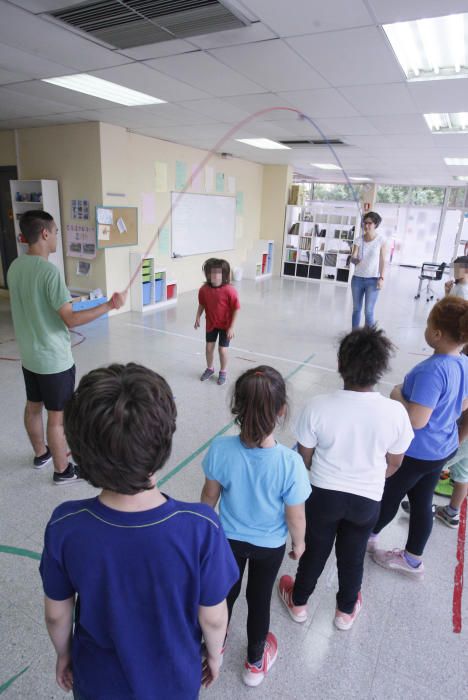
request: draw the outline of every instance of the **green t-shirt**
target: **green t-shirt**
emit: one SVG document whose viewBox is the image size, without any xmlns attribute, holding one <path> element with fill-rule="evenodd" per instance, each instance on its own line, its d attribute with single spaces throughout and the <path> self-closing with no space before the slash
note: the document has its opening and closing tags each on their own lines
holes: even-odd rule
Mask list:
<svg viewBox="0 0 468 700">
<path fill-rule="evenodd" d="M 10 295 L 12 316 L 17 341 L 23 366 L 30 371 L 40 374 L 53 374 L 65 371 L 73 366 L 74 362 L 71 350 L 70 334 L 58 311 L 64 304 L 71 301 L 71 296 L 57 267 L 40 256 L 24 254 L 15 259 L 9 268 L 7 278 Z"/>
</svg>

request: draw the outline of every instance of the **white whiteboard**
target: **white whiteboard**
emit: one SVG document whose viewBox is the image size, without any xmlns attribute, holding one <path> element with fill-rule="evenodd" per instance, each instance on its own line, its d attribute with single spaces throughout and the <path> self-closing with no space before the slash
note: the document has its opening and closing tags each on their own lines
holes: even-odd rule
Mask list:
<svg viewBox="0 0 468 700">
<path fill-rule="evenodd" d="M 236 198 L 231 196 L 185 193 L 172 192 L 172 255 L 177 256 L 184 256 L 235 249 L 236 208 Z"/>
</svg>

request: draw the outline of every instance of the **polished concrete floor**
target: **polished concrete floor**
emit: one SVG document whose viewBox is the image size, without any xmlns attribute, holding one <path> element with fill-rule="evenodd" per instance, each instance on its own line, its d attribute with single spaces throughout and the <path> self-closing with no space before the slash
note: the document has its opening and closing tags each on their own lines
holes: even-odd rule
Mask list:
<svg viewBox="0 0 468 700">
<path fill-rule="evenodd" d="M 245 603 L 241 598 L 236 605 L 220 680 L 200 696 L 210 699 L 253 697 L 289 700 L 305 698 L 391 700 L 399 698 L 465 697 L 468 684 L 468 593 L 463 600 L 463 628 L 460 635 L 452 632 L 452 605 L 457 533 L 436 521 L 425 559 L 427 575 L 420 584 L 386 571 L 367 560 L 363 588 L 364 609 L 354 628 L 349 633 L 337 632 L 332 624 L 337 580 L 334 562 L 331 558 L 310 601 L 310 619 L 303 627 L 292 622 L 274 594 L 270 627 L 279 639 L 279 658 L 262 685 L 256 689 L 245 688 L 240 677 L 246 648 Z M 290 425 L 306 398 L 341 385 L 335 370 L 337 338 L 351 326 L 351 291 L 331 285 L 275 278 L 256 283 L 247 279 L 238 285 L 242 306 L 235 339 L 231 348 L 229 385 L 219 388 L 213 380 L 202 384 L 197 379 L 204 366 L 203 331 L 192 329 L 196 307 L 196 292 L 181 295 L 176 307 L 146 315 L 128 313 L 81 329 L 87 340 L 74 350 L 78 377 L 93 367 L 111 362 L 139 361 L 164 375 L 172 386 L 178 406 L 178 425 L 171 458 L 161 473 L 164 491 L 178 499 L 198 500 L 203 480 L 200 464 L 209 439 L 231 423 L 228 405 L 231 379 L 259 362 L 273 365 L 287 377 L 291 407 L 289 423 L 278 430 L 278 438 L 286 444 L 294 443 Z M 37 557 L 41 550 L 44 527 L 53 508 L 62 501 L 90 496 L 95 490 L 82 483 L 64 489 L 51 486 L 51 468 L 41 472 L 31 470 L 31 451 L 22 424 L 24 392 L 19 362 L 0 360 L 0 407 L 2 438 L 0 442 L 0 688 L 6 700 L 65 698 L 54 679 L 54 654 L 43 624 L 42 599 Z M 417 282 L 417 270 L 393 269 L 377 306 L 377 317 L 399 349 L 380 391 L 386 394 L 410 367 L 429 354 L 423 335 L 429 305 L 423 300 L 413 301 Z M 7 301 L 0 298 L 0 357 L 15 357 L 17 352 Z M 392 547 L 404 545 L 407 520 L 401 515 L 382 534 L 382 544 Z M 285 559 L 282 571 L 294 574 L 295 564 Z M 170 697 L 155 692 L 155 699 Z"/>
</svg>

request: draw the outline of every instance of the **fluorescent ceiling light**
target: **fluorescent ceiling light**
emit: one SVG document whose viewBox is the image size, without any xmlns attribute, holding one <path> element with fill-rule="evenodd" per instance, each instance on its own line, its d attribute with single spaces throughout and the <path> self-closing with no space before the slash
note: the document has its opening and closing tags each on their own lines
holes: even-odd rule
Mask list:
<svg viewBox="0 0 468 700">
<path fill-rule="evenodd" d="M 253 138 L 251 139 L 235 139 L 238 141 L 245 144 L 255 147 L 263 149 L 286 149 L 290 150 L 290 147 L 283 144 L 267 138 Z"/>
<path fill-rule="evenodd" d="M 424 114 L 424 117 L 430 129 L 433 133 L 468 133 L 468 112 L 460 112 L 456 113 L 434 113 Z"/>
<path fill-rule="evenodd" d="M 467 182 L 468 182 L 468 175 L 464 175 L 462 176 L 456 176 L 455 179 L 460 181 Z"/>
<path fill-rule="evenodd" d="M 318 168 L 326 170 L 342 170 L 342 168 L 334 164 L 326 163 L 311 163 L 312 166 Z"/>
<path fill-rule="evenodd" d="M 463 13 L 432 18 L 382 25 L 399 62 L 409 81 L 416 80 L 426 80 L 468 76 L 468 13 Z"/>
<path fill-rule="evenodd" d="M 372 181 L 371 178 L 367 177 L 354 177 L 350 176 L 349 179 L 349 180 L 353 181 L 362 182 L 370 182 Z"/>
<path fill-rule="evenodd" d="M 468 165 L 468 158 L 444 157 L 444 162 L 445 160 L 446 165 L 453 166 L 463 166 Z"/>
<path fill-rule="evenodd" d="M 161 103 L 165 103 L 166 101 L 122 86 L 112 82 L 84 73 L 46 79 L 43 79 L 44 82 L 75 91 L 93 96 L 108 101 L 127 106 L 132 106 L 147 105 Z"/>
</svg>

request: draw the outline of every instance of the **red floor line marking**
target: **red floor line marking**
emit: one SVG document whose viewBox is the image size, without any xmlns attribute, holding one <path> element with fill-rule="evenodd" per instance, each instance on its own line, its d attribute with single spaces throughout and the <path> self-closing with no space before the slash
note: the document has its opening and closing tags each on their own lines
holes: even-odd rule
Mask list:
<svg viewBox="0 0 468 700">
<path fill-rule="evenodd" d="M 457 564 L 455 570 L 454 581 L 453 604 L 453 633 L 461 633 L 462 627 L 462 600 L 464 577 L 464 555 L 466 532 L 467 506 L 468 499 L 466 497 L 461 508 L 460 517 L 460 521 L 458 533 L 457 550 Z"/>
</svg>

